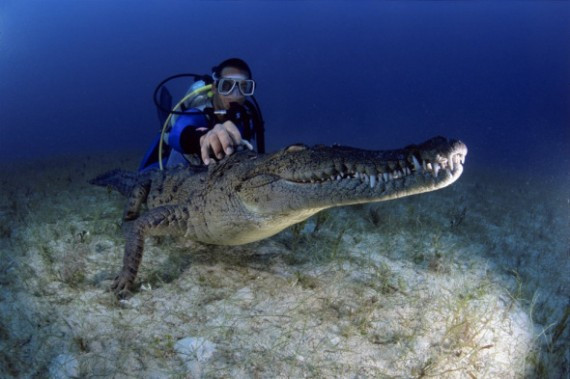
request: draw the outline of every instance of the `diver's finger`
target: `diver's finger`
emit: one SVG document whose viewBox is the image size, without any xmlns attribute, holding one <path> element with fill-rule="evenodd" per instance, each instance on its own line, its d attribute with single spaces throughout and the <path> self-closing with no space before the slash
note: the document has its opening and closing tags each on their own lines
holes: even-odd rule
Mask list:
<svg viewBox="0 0 570 379">
<path fill-rule="evenodd" d="M 209 154 L 210 156 L 210 146 L 207 141 L 207 139 L 205 136 L 201 145 L 200 152 L 202 160 L 206 166 L 207 165 L 210 163 Z"/>
<path fill-rule="evenodd" d="M 235 143 L 233 139 L 230 135 L 226 129 L 220 129 L 216 134 L 221 144 L 221 147 L 225 153 L 225 154 L 229 155 L 233 153 L 234 149 L 233 147 Z"/>
<path fill-rule="evenodd" d="M 209 138 L 209 143 L 212 151 L 214 155 L 217 159 L 222 159 L 224 155 L 223 145 L 222 144 L 219 137 L 220 133 L 211 133 L 210 137 Z"/>
<path fill-rule="evenodd" d="M 216 133 L 208 132 L 203 138 L 201 141 L 201 156 L 203 161 L 207 166 L 211 162 L 210 157 L 212 153 L 217 156 L 221 150 L 221 145 L 215 134 Z"/>
<path fill-rule="evenodd" d="M 224 122 L 223 126 L 224 128 L 232 138 L 235 145 L 240 145 L 242 141 L 242 137 L 240 132 L 236 125 L 231 121 L 227 120 L 229 121 Z"/>
</svg>

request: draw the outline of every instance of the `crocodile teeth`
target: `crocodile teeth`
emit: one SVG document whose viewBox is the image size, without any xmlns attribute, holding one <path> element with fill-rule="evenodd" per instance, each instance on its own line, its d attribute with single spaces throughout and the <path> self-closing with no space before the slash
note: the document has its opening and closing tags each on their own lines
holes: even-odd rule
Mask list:
<svg viewBox="0 0 570 379">
<path fill-rule="evenodd" d="M 376 176 L 374 175 L 370 175 L 370 188 L 373 188 L 375 186 L 376 182 Z"/>
<path fill-rule="evenodd" d="M 433 174 L 434 178 L 437 178 L 439 171 L 441 167 L 438 163 L 434 163 L 433 166 Z"/>
<path fill-rule="evenodd" d="M 420 164 L 416 158 L 416 157 L 412 155 L 412 157 L 414 168 L 415 170 L 419 170 L 421 169 L 421 165 Z"/>
<path fill-rule="evenodd" d="M 453 156 L 453 161 L 454 165 L 463 164 L 464 159 L 461 155 L 457 154 Z"/>
<path fill-rule="evenodd" d="M 439 162 L 435 162 L 431 163 L 423 160 L 421 162 L 414 156 L 412 156 L 412 165 L 403 167 L 400 169 L 396 169 L 391 172 L 379 172 L 376 174 L 368 174 L 364 172 L 350 171 L 346 173 L 342 172 L 327 176 L 323 173 L 324 176 L 319 178 L 312 177 L 312 178 L 301 179 L 301 182 L 308 183 L 321 183 L 325 181 L 339 181 L 345 178 L 353 179 L 357 179 L 373 188 L 380 182 L 386 182 L 412 175 L 414 171 L 423 171 L 430 172 L 434 178 L 437 178 L 440 171 L 444 170 L 451 174 L 455 171 L 458 165 L 462 165 L 466 158 L 461 154 L 447 155 L 447 159 L 443 159 Z"/>
</svg>

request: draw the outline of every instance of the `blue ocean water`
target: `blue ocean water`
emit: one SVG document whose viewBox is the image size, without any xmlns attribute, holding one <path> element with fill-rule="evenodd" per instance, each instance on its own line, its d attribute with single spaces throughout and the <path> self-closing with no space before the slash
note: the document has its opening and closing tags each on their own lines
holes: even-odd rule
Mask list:
<svg viewBox="0 0 570 379">
<path fill-rule="evenodd" d="M 570 147 L 570 1 L 373 1 L 302 1 L 65 0 L 0 0 L 0 315 L 0 376 L 46 376 L 65 361 L 78 376 L 185 374 L 173 347 L 200 331 L 221 348 L 208 371 L 268 376 L 304 374 L 333 378 L 336 368 L 362 376 L 385 375 L 434 377 L 447 373 L 493 377 L 493 373 L 529 373 L 527 377 L 566 377 L 568 372 L 568 304 Z M 448 190 L 388 204 L 339 209 L 293 233 L 287 231 L 266 244 L 219 248 L 159 240 L 145 255 L 142 287 L 117 318 L 117 304 L 109 300 L 106 289 L 118 271 L 124 242 L 119 225 L 124 200 L 87 184 L 97 171 L 113 167 L 119 150 L 142 157 L 161 127 L 151 97 L 156 84 L 166 77 L 181 72 L 208 73 L 214 64 L 236 55 L 249 62 L 258 85 L 256 95 L 265 116 L 268 152 L 293 143 L 337 143 L 371 149 L 396 148 L 437 135 L 460 138 L 470 147 L 463 177 Z M 555 188 L 525 177 L 549 177 Z M 78 156 L 62 168 L 60 154 Z M 189 81 L 172 86 L 181 97 Z M 28 160 L 34 163 L 10 169 L 9 164 Z M 501 181 L 503 173 L 524 177 Z M 166 256 L 166 264 L 157 264 L 156 255 Z M 317 234 L 318 222 L 327 223 Z"/>
<path fill-rule="evenodd" d="M 337 143 L 366 148 L 395 148 L 440 134 L 461 139 L 469 146 L 468 164 L 485 168 L 503 168 L 570 176 L 570 2 L 224 2 L 72 0 L 1 0 L 0 11 L 0 160 L 11 161 L 74 152 L 100 154 L 121 150 L 140 151 L 141 158 L 160 126 L 151 98 L 155 85 L 166 76 L 182 72 L 209 73 L 212 66 L 227 57 L 240 56 L 250 64 L 258 84 L 256 95 L 266 120 L 266 139 L 269 152 L 294 142 L 315 143 Z"/>
</svg>

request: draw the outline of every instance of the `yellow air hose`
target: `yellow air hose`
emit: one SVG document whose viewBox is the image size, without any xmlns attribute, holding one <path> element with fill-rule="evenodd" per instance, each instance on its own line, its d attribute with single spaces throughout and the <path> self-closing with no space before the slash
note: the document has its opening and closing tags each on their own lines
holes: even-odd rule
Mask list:
<svg viewBox="0 0 570 379">
<path fill-rule="evenodd" d="M 170 113 L 165 122 L 162 128 L 160 137 L 159 146 L 158 157 L 160 170 L 164 170 L 162 161 L 162 157 L 164 138 L 165 134 L 173 113 Z M 186 95 L 183 99 L 178 102 L 172 110 L 176 112 L 180 110 L 181 105 L 185 102 L 190 98 L 200 93 L 211 90 L 213 84 L 210 84 L 199 88 Z"/>
</svg>

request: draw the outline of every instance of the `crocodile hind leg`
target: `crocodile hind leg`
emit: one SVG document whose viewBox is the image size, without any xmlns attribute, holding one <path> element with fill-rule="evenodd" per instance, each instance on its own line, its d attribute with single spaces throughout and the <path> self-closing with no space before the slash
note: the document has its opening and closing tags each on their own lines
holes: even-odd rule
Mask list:
<svg viewBox="0 0 570 379">
<path fill-rule="evenodd" d="M 189 211 L 186 206 L 168 205 L 155 208 L 133 221 L 126 233 L 126 238 L 125 251 L 123 259 L 123 266 L 121 271 L 115 279 L 111 289 L 119 298 L 123 298 L 127 296 L 131 289 L 137 274 L 142 259 L 144 247 L 145 236 L 184 233 L 192 233 L 187 227 L 189 216 Z"/>
</svg>

